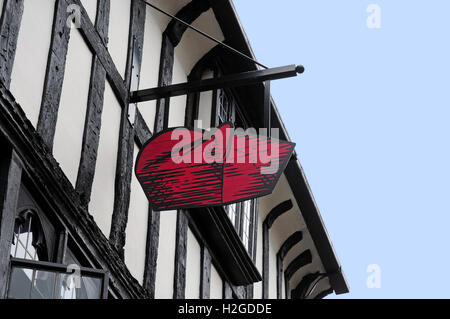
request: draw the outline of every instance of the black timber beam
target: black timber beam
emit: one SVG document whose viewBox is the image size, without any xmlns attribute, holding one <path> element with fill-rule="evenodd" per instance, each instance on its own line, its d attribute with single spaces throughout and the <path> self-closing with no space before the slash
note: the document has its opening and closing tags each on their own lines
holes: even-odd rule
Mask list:
<svg viewBox="0 0 450 319">
<path fill-rule="evenodd" d="M 172 85 L 164 86 L 143 90 L 136 91 L 131 93 L 130 102 L 132 103 L 136 103 L 159 99 L 168 98 L 176 96 L 185 95 L 191 93 L 209 91 L 219 89 L 246 86 L 272 80 L 293 77 L 304 72 L 303 66 L 290 65 L 288 66 L 280 67 L 263 70 L 250 71 L 211 79 L 193 81 Z"/>
<path fill-rule="evenodd" d="M 128 217 L 131 189 L 131 184 L 134 160 L 135 127 L 129 122 L 136 123 L 137 114 L 133 113 L 134 117 L 130 118 L 130 109 L 131 105 L 127 105 L 122 109 L 119 139 L 119 148 L 116 169 L 115 188 L 114 207 L 109 238 L 110 243 L 117 251 L 123 259 L 125 253 L 124 249 L 126 240 L 126 229 L 128 221 Z M 143 51 L 144 34 L 146 11 L 146 7 L 142 1 L 136 0 L 132 0 L 130 10 L 130 25 L 128 41 L 128 49 L 127 62 L 125 76 L 125 84 L 128 91 L 139 88 L 141 66 Z"/>
<path fill-rule="evenodd" d="M 15 57 L 19 33 L 24 7 L 24 0 L 16 1 L 18 0 L 6 0 L 3 5 L 3 9 L 0 22 L 0 45 L 2 52 L 0 56 L 0 81 L 2 81 L 6 88 L 9 88 L 11 80 L 11 75 Z"/>
<path fill-rule="evenodd" d="M 17 206 L 21 184 L 22 172 L 22 168 L 23 164 L 14 150 L 11 149 L 4 152 L 9 154 L 0 160 L 0 236 L 0 299 L 4 297 L 6 293 L 6 284 L 8 280 L 8 274 L 10 259 L 10 248 L 13 236 Z"/>
<path fill-rule="evenodd" d="M 94 53 L 93 57 L 87 108 L 83 138 L 82 150 L 76 184 L 76 190 L 79 194 L 84 205 L 89 206 L 97 159 L 97 154 L 100 140 L 101 128 L 101 122 L 104 100 L 104 94 L 106 82 L 106 71 L 101 62 L 98 56 Z M 95 24 L 95 28 L 106 46 L 108 42 L 109 19 L 110 11 L 110 0 L 99 0 L 98 4 Z"/>
</svg>

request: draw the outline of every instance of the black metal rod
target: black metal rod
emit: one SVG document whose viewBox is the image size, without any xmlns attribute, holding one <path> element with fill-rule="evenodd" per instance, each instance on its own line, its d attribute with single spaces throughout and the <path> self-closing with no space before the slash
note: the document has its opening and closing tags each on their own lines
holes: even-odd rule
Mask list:
<svg viewBox="0 0 450 319">
<path fill-rule="evenodd" d="M 267 81 L 285 78 L 294 77 L 303 72 L 304 70 L 303 66 L 288 65 L 290 66 L 286 66 L 264 70 L 259 70 L 224 76 L 219 78 L 200 80 L 160 87 L 159 87 L 131 92 L 130 103 L 136 103 L 171 97 L 185 95 L 191 93 L 209 91 L 217 89 L 245 86 L 259 83 Z"/>
<path fill-rule="evenodd" d="M 161 13 L 181 23 L 187 27 L 207 38 L 221 46 L 231 51 L 236 54 L 237 54 L 266 69 L 268 69 L 268 67 L 263 64 L 260 63 L 254 59 L 226 44 L 218 40 L 206 33 L 194 27 L 186 22 L 171 14 L 167 12 L 144 0 L 140 0 L 142 1 L 147 5 L 151 7 Z"/>
</svg>

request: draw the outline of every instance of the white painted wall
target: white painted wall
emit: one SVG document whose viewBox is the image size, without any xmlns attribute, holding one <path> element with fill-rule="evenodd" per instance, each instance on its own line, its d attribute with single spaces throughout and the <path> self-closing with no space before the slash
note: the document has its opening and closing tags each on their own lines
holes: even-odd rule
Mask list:
<svg viewBox="0 0 450 319">
<path fill-rule="evenodd" d="M 104 103 L 102 115 L 102 119 L 98 152 L 97 157 L 96 168 L 92 188 L 91 201 L 89 205 L 89 211 L 100 228 L 107 238 L 109 236 L 114 205 L 114 190 L 115 184 L 116 164 L 118 151 L 120 127 L 121 115 L 121 107 L 113 92 L 113 91 L 107 80 L 105 88 Z"/>
<path fill-rule="evenodd" d="M 182 96 L 173 97 L 170 99 L 169 116 L 168 127 L 175 127 L 184 126 L 185 117 L 186 103 L 187 98 L 185 94 Z M 180 63 L 179 54 L 175 53 L 173 70 L 173 74 L 172 83 L 175 84 L 185 82 L 187 81 L 187 76 L 188 74 L 183 64 Z M 182 55 L 187 54 L 186 52 Z"/>
<path fill-rule="evenodd" d="M 157 265 L 156 280 L 155 297 L 169 299 L 173 298 L 173 283 L 175 250 L 176 234 L 176 229 L 177 211 L 165 211 L 160 213 L 160 231 L 158 256 Z"/>
<path fill-rule="evenodd" d="M 213 92 L 211 91 L 205 91 L 207 92 L 202 92 L 200 93 L 199 104 L 198 120 L 203 122 L 201 123 L 202 125 L 198 128 L 209 129 L 211 128 L 211 120 Z M 202 79 L 208 79 L 213 78 L 213 71 L 209 70 L 203 74 Z"/>
<path fill-rule="evenodd" d="M 3 12 L 3 8 L 4 0 L 0 0 L 0 14 Z"/>
<path fill-rule="evenodd" d="M 265 214 L 264 210 L 261 206 L 261 202 L 260 201 L 259 208 L 258 224 L 257 231 L 257 237 L 256 260 L 256 266 L 260 274 L 262 275 L 263 271 L 263 241 L 262 237 L 263 219 L 265 216 Z M 261 281 L 254 284 L 254 299 L 261 299 L 262 297 L 262 281 Z"/>
<path fill-rule="evenodd" d="M 186 74 L 190 74 L 191 70 L 199 60 L 217 44 L 201 35 L 191 29 L 187 29 L 183 36 L 182 40 L 176 48 L 175 52 L 179 58 L 180 62 L 186 71 Z M 224 36 L 212 9 L 210 9 L 203 13 L 191 24 L 198 29 L 203 31 L 220 41 L 224 41 Z"/>
<path fill-rule="evenodd" d="M 143 89 L 158 87 L 159 68 L 161 51 L 163 26 L 157 16 L 160 15 L 154 10 L 148 7 L 146 11 L 146 16 L 143 51 L 143 56 L 141 69 L 140 88 Z M 149 129 L 153 132 L 156 109 L 156 101 L 148 101 L 150 102 L 139 103 L 138 107 Z"/>
<path fill-rule="evenodd" d="M 128 43 L 130 21 L 131 5 L 131 0 L 111 0 L 110 9 L 109 38 L 108 49 L 113 61 L 122 77 L 124 78 L 125 74 L 127 57 Z"/>
<path fill-rule="evenodd" d="M 223 281 L 214 265 L 211 265 L 210 289 L 210 299 L 222 299 L 223 297 Z"/>
<path fill-rule="evenodd" d="M 175 48 L 174 57 L 173 77 L 172 82 L 173 84 L 182 83 L 187 81 L 187 77 L 190 73 L 192 69 L 198 61 L 200 59 L 215 46 L 215 43 L 207 39 L 190 29 L 188 29 L 184 34 L 182 39 L 178 46 Z M 212 10 L 211 9 L 200 15 L 192 24 L 199 29 L 204 31 L 222 41 L 224 37 Z M 170 99 L 169 123 L 169 127 L 173 127 L 184 126 L 184 117 L 186 106 L 186 96 L 179 96 Z M 207 96 L 208 93 L 202 94 Z"/>
<path fill-rule="evenodd" d="M 190 229 L 188 229 L 187 244 L 186 272 L 186 278 L 185 299 L 198 299 L 200 295 L 201 266 L 201 247 L 197 239 L 194 235 Z"/>
<path fill-rule="evenodd" d="M 68 46 L 67 60 L 61 98 L 56 126 L 53 155 L 74 187 L 75 186 L 78 172 L 82 143 L 89 88 L 92 59 L 92 54 L 86 45 L 79 31 L 72 28 L 70 40 Z"/>
<path fill-rule="evenodd" d="M 95 22 L 97 10 L 97 0 L 81 0 L 81 2 L 87 13 L 93 25 L 95 25 Z"/>
<path fill-rule="evenodd" d="M 176 15 L 180 9 L 181 9 L 191 1 L 192 0 L 152 0 L 151 3 L 155 5 L 157 7 L 173 15 Z M 155 13 L 155 20 L 156 18 L 158 24 L 161 25 L 163 30 L 165 30 L 167 26 L 170 21 L 170 18 L 163 14 L 158 12 L 154 9 L 147 6 L 147 10 L 150 10 Z"/>
<path fill-rule="evenodd" d="M 128 222 L 126 230 L 125 259 L 125 262 L 131 273 L 141 284 L 143 279 L 145 264 L 145 257 L 146 241 L 149 212 L 149 204 L 147 198 L 142 189 L 133 171 L 131 185 L 130 206 L 128 216 Z M 136 144 L 134 147 L 134 164 L 139 151 L 139 150 Z"/>
<path fill-rule="evenodd" d="M 55 0 L 26 0 L 24 3 L 24 11 L 17 46 L 15 60 L 12 72 L 12 79 L 10 89 L 16 99 L 21 106 L 30 122 L 36 127 L 39 115 L 48 56 L 50 44 Z M 0 3 L 3 9 L 3 0 Z"/>
</svg>

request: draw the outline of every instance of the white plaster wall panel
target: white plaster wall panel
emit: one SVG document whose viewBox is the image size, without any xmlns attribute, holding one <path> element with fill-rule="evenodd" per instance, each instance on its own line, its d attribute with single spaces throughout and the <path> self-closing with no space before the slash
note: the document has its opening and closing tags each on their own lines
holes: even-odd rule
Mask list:
<svg viewBox="0 0 450 319">
<path fill-rule="evenodd" d="M 158 257 L 157 262 L 156 283 L 155 294 L 156 298 L 170 299 L 173 298 L 174 261 L 175 255 L 176 231 L 177 211 L 165 211 L 160 213 L 160 227 Z"/>
<path fill-rule="evenodd" d="M 143 56 L 141 69 L 140 88 L 143 89 L 158 87 L 158 82 L 161 50 L 163 27 L 157 17 L 158 13 L 153 9 L 148 7 L 146 11 L 146 15 L 143 50 Z M 147 101 L 149 102 L 139 103 L 138 107 L 149 129 L 153 132 L 156 110 L 156 101 Z"/>
<path fill-rule="evenodd" d="M 260 274 L 264 273 L 263 272 L 263 242 L 262 235 L 263 221 L 261 217 L 258 217 L 257 239 L 256 258 L 256 266 Z M 259 282 L 254 284 L 254 298 L 257 299 L 261 299 L 262 297 L 262 281 Z"/>
<path fill-rule="evenodd" d="M 296 231 L 300 230 L 300 223 L 297 217 L 298 212 L 291 210 L 283 214 L 279 217 L 276 220 L 269 231 L 269 241 L 271 249 L 270 248 L 270 253 L 276 255 L 286 239 Z"/>
<path fill-rule="evenodd" d="M 197 239 L 194 235 L 190 229 L 188 229 L 187 244 L 186 269 L 186 275 L 185 298 L 188 299 L 198 299 L 200 295 L 201 268 L 201 247 Z"/>
<path fill-rule="evenodd" d="M 92 54 L 87 46 L 78 30 L 72 28 L 68 49 L 66 66 L 60 104 L 59 108 L 54 141 L 54 149 L 53 154 L 71 183 L 75 186 L 77 177 L 83 138 L 84 126 L 89 88 L 92 59 Z"/>
<path fill-rule="evenodd" d="M 199 103 L 199 107 L 198 120 L 202 122 L 197 126 L 200 128 L 209 130 L 211 127 L 211 117 L 212 105 L 213 93 L 212 91 L 208 91 L 206 92 L 201 92 L 200 94 Z"/>
<path fill-rule="evenodd" d="M 131 183 L 130 206 L 129 205 L 128 221 L 126 230 L 125 257 L 125 262 L 132 275 L 142 284 L 145 266 L 146 243 L 149 209 L 149 204 L 147 198 L 140 185 L 133 171 Z M 134 155 L 135 159 L 133 163 L 135 163 L 139 150 L 136 144 L 134 147 Z"/>
<path fill-rule="evenodd" d="M 175 16 L 178 12 L 192 0 L 152 0 L 151 3 L 157 7 Z M 167 16 L 159 12 L 152 8 L 147 6 L 147 10 L 151 10 L 155 14 L 154 16 L 158 23 L 158 24 L 162 26 L 163 30 L 165 30 L 167 26 L 171 19 Z"/>
<path fill-rule="evenodd" d="M 93 25 L 95 25 L 96 16 L 97 12 L 97 6 L 98 0 L 81 0 L 81 2 L 87 13 Z"/>
<path fill-rule="evenodd" d="M 3 8 L 4 0 L 0 0 L 0 14 L 3 12 Z"/>
<path fill-rule="evenodd" d="M 180 62 L 184 65 L 188 75 L 197 62 L 199 60 L 214 47 L 218 44 L 199 34 L 191 29 L 187 29 L 180 43 L 176 48 L 175 53 L 180 52 L 179 56 L 181 60 Z M 193 26 L 222 42 L 225 38 L 219 25 L 212 9 L 210 9 L 203 13 L 193 22 Z"/>
<path fill-rule="evenodd" d="M 282 242 L 281 241 L 271 237 L 272 233 L 272 230 L 269 230 L 269 251 L 268 249 L 269 255 L 269 299 L 276 299 L 277 297 L 277 272 L 276 267 L 277 253 L 282 244 Z"/>
<path fill-rule="evenodd" d="M 177 127 L 184 126 L 185 119 L 185 115 L 187 96 L 183 95 L 181 96 L 173 97 L 170 99 L 169 116 L 168 127 Z M 173 75 L 172 82 L 173 84 L 185 82 L 187 81 L 187 73 L 183 65 L 180 63 L 179 56 L 176 54 L 174 58 Z"/>
<path fill-rule="evenodd" d="M 116 98 L 112 89 L 108 82 L 106 82 L 104 97 L 104 104 L 102 114 L 102 118 L 98 151 L 97 156 L 96 168 L 92 188 L 91 201 L 89 205 L 89 211 L 100 228 L 107 238 L 109 235 L 114 205 L 116 165 L 120 130 L 121 112 L 121 106 Z"/>
<path fill-rule="evenodd" d="M 201 121 L 201 126 L 200 124 L 199 128 L 207 129 L 211 128 L 211 119 L 213 92 L 211 91 L 207 91 L 205 92 L 201 92 L 200 94 L 199 101 L 199 105 L 198 120 Z M 208 79 L 213 77 L 213 71 L 209 70 L 203 74 L 202 79 Z"/>
<path fill-rule="evenodd" d="M 223 281 L 214 265 L 211 265 L 210 289 L 210 299 L 222 299 L 223 297 Z"/>
<path fill-rule="evenodd" d="M 16 99 L 23 109 L 27 117 L 35 127 L 37 125 L 40 109 L 50 44 L 54 10 L 55 0 L 26 0 L 24 4 L 24 11 L 21 24 L 12 75 L 10 89 Z M 3 0 L 0 0 L 1 8 L 3 8 Z"/>
<path fill-rule="evenodd" d="M 109 39 L 108 50 L 117 69 L 124 79 L 126 66 L 128 46 L 131 6 L 131 0 L 111 0 L 110 5 Z"/>
</svg>

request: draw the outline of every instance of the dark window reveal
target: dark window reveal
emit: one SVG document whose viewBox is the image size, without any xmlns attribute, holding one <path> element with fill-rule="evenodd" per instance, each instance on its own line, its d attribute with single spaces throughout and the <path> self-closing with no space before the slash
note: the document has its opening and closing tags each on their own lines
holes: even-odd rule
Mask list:
<svg viewBox="0 0 450 319">
<path fill-rule="evenodd" d="M 240 236 L 245 247 L 251 256 L 253 256 L 253 244 L 254 236 L 253 231 L 257 228 L 253 227 L 256 207 L 255 202 L 257 200 L 250 200 L 244 202 L 232 204 L 223 207 L 225 210 L 236 230 Z M 228 122 L 233 123 L 236 128 L 248 129 L 248 124 L 244 117 L 242 108 L 241 110 L 231 91 L 220 89 L 213 94 L 217 97 L 212 106 L 212 119 L 211 123 L 216 123 L 219 125 Z"/>
</svg>

